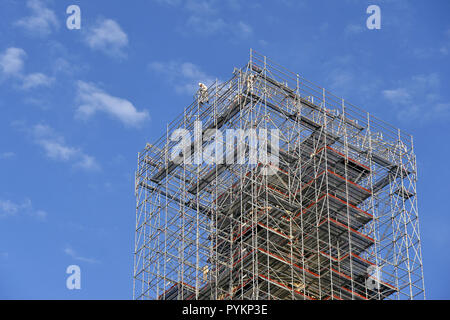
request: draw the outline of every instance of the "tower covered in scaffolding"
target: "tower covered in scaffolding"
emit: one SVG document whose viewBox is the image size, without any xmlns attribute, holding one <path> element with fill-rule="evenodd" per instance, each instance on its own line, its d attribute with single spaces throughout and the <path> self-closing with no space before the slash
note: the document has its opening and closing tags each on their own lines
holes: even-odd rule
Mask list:
<svg viewBox="0 0 450 320">
<path fill-rule="evenodd" d="M 402 299 L 425 298 L 416 186 L 417 172 L 412 136 L 382 121 L 322 88 L 272 62 L 252 50 L 249 61 L 243 68 L 235 69 L 229 81 L 200 86 L 197 96 L 181 115 L 168 125 L 167 130 L 157 142 L 147 145 L 139 155 L 135 180 L 136 206 L 136 223 L 133 290 L 135 299 L 359 299 Z M 225 133 L 231 130 L 247 132 L 251 129 L 276 133 L 276 142 L 265 140 L 263 144 L 267 153 L 276 154 L 276 159 L 261 157 L 254 163 L 237 160 L 238 149 L 249 157 L 253 144 L 250 136 L 226 140 L 225 158 L 236 161 L 195 161 L 200 150 L 213 141 L 217 144 L 226 139 L 211 138 L 211 130 Z M 194 133 L 174 159 L 173 152 L 178 142 L 172 138 L 180 129 Z"/>
</svg>

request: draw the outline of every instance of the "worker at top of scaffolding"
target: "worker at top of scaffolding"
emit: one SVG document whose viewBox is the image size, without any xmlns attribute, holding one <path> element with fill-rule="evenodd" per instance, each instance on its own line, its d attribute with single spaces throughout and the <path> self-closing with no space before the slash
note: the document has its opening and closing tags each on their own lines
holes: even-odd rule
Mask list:
<svg viewBox="0 0 450 320">
<path fill-rule="evenodd" d="M 208 88 L 205 84 L 201 83 L 199 83 L 198 98 L 200 103 L 207 103 L 209 100 L 208 95 L 208 91 L 207 93 Z"/>
</svg>

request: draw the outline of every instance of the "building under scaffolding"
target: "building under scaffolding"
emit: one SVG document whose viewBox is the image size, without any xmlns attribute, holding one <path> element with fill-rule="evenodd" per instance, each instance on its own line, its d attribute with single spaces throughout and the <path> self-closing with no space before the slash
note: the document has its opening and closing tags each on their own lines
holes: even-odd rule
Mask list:
<svg viewBox="0 0 450 320">
<path fill-rule="evenodd" d="M 382 299 L 402 299 L 425 298 L 422 257 L 418 215 L 416 186 L 417 172 L 412 137 L 286 69 L 251 50 L 249 62 L 242 69 L 235 69 L 230 80 L 207 87 L 202 84 L 193 103 L 167 127 L 167 132 L 153 145 L 148 144 L 139 154 L 135 185 L 137 201 L 134 276 L 134 299 L 141 299 Z M 277 163 L 204 163 L 194 164 L 185 157 L 196 157 L 196 144 L 207 142 L 193 139 L 183 154 L 184 161 L 175 161 L 170 156 L 176 142 L 169 138 L 179 128 L 194 132 L 196 120 L 203 124 L 200 135 L 204 139 L 208 129 L 276 129 L 278 133 Z M 245 143 L 247 155 L 250 148 L 248 138 L 233 144 Z M 272 174 L 262 171 L 270 166 Z M 268 143 L 267 149 L 276 149 Z"/>
</svg>

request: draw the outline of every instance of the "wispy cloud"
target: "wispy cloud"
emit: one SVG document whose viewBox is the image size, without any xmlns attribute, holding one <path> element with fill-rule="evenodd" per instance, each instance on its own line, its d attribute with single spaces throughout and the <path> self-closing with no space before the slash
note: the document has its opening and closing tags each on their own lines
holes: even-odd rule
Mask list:
<svg viewBox="0 0 450 320">
<path fill-rule="evenodd" d="M 51 33 L 59 27 L 59 22 L 53 10 L 52 10 L 45 6 L 44 2 L 39 0 L 27 0 L 27 6 L 31 12 L 29 16 L 22 18 L 15 22 L 15 25 L 22 28 L 32 35 L 45 36 Z"/>
<path fill-rule="evenodd" d="M 358 34 L 363 32 L 365 28 L 365 26 L 358 24 L 349 24 L 345 27 L 344 31 L 345 35 L 353 35 Z"/>
<path fill-rule="evenodd" d="M 383 97 L 391 103 L 397 112 L 398 120 L 407 121 L 416 121 L 422 123 L 430 120 L 439 119 L 447 119 L 450 115 L 450 102 L 443 100 L 441 92 L 441 82 L 438 73 L 431 73 L 429 74 L 422 74 L 413 76 L 409 79 L 398 82 L 396 86 L 392 88 L 382 90 Z"/>
<path fill-rule="evenodd" d="M 45 220 L 47 216 L 47 212 L 43 210 L 38 210 L 34 209 L 31 200 L 27 199 L 21 202 L 15 202 L 11 200 L 7 199 L 0 199 L 0 218 L 3 218 L 11 216 L 16 216 L 20 214 L 25 215 L 31 216 L 40 220 Z"/>
<path fill-rule="evenodd" d="M 253 28 L 248 24 L 242 21 L 239 21 L 235 26 L 234 32 L 236 32 L 238 36 L 244 37 L 245 38 L 251 36 L 253 33 Z"/>
<path fill-rule="evenodd" d="M 354 81 L 355 81 L 355 77 L 353 73 L 349 70 L 344 69 L 340 68 L 336 68 L 331 70 L 330 69 L 329 75 L 328 73 L 327 79 L 329 86 L 332 90 L 336 90 L 340 92 L 341 92 L 347 88 L 349 88 Z"/>
<path fill-rule="evenodd" d="M 174 86 L 175 91 L 180 94 L 194 94 L 198 88 L 198 83 L 201 82 L 207 85 L 209 85 L 215 81 L 214 77 L 207 74 L 198 66 L 190 62 L 179 62 L 175 61 L 163 62 L 156 62 L 156 61 L 149 64 L 149 69 L 152 71 L 162 75 L 167 82 Z"/>
<path fill-rule="evenodd" d="M 80 255 L 73 249 L 69 246 L 66 246 L 64 249 L 64 253 L 72 258 L 76 260 L 93 264 L 94 264 L 101 262 L 96 259 L 92 258 L 88 258 Z"/>
<path fill-rule="evenodd" d="M 443 55 L 447 56 L 449 54 L 450 48 L 450 28 L 448 28 L 445 33 L 444 38 L 443 44 L 441 46 L 439 50 L 439 52 Z"/>
<path fill-rule="evenodd" d="M 98 112 L 103 112 L 120 121 L 127 126 L 140 127 L 149 117 L 147 110 L 138 111 L 134 105 L 128 100 L 113 96 L 105 92 L 93 84 L 81 81 L 77 81 L 77 97 L 81 105 L 77 108 L 76 115 L 77 118 L 88 119 Z"/>
<path fill-rule="evenodd" d="M 220 33 L 225 31 L 227 27 L 227 23 L 221 18 L 212 19 L 208 19 L 201 16 L 196 15 L 192 15 L 187 19 L 186 24 L 189 28 L 198 34 L 205 35 L 212 35 L 220 32 Z"/>
<path fill-rule="evenodd" d="M 47 87 L 51 85 L 54 79 L 42 73 L 34 73 L 26 74 L 24 71 L 24 61 L 27 56 L 26 52 L 20 48 L 11 47 L 6 49 L 3 53 L 0 53 L 0 74 L 3 78 L 12 80 L 19 83 L 19 88 L 27 90 L 28 89 L 45 86 Z"/>
<path fill-rule="evenodd" d="M 380 78 L 373 75 L 366 66 L 366 64 L 370 56 L 360 56 L 353 54 L 336 55 L 322 64 L 321 72 L 322 72 L 325 84 L 324 85 L 326 89 L 339 97 L 344 97 L 349 98 L 351 102 L 358 101 L 358 104 L 363 104 L 368 103 L 373 100 L 374 94 L 380 90 L 380 85 L 383 83 Z M 354 63 L 358 58 L 361 63 Z M 358 91 L 354 89 L 358 87 Z"/>
<path fill-rule="evenodd" d="M 407 89 L 405 88 L 397 88 L 395 89 L 387 89 L 382 91 L 384 97 L 396 104 L 406 104 L 410 103 L 412 99 L 411 95 Z"/>
<path fill-rule="evenodd" d="M 184 1 L 174 0 L 157 0 L 158 3 L 173 7 L 177 7 L 187 12 L 187 18 L 184 22 L 184 27 L 179 30 L 186 35 L 194 33 L 198 35 L 205 36 L 216 35 L 220 34 L 232 37 L 234 39 L 249 38 L 253 33 L 253 28 L 247 23 L 241 20 L 229 20 L 228 17 L 226 19 L 220 16 L 221 6 L 227 6 L 235 10 L 241 7 L 241 4 L 235 1 L 200 0 L 188 0 Z"/>
<path fill-rule="evenodd" d="M 15 203 L 10 200 L 6 200 L 0 199 L 0 217 L 12 216 L 16 215 L 19 211 L 21 209 L 26 208 L 29 206 L 29 202 L 21 203 L 22 204 Z"/>
<path fill-rule="evenodd" d="M 42 86 L 49 87 L 53 82 L 53 78 L 50 77 L 42 73 L 31 73 L 33 74 L 28 74 L 23 77 L 23 81 L 22 86 L 23 89 L 29 89 Z"/>
<path fill-rule="evenodd" d="M 213 0 L 187 0 L 185 1 L 184 2 L 184 7 L 189 11 L 193 13 L 199 13 L 205 15 L 209 15 L 217 13 L 217 1 Z"/>
<path fill-rule="evenodd" d="M 4 76 L 8 77 L 13 76 L 11 77 L 16 77 L 21 75 L 24 67 L 24 60 L 26 56 L 26 52 L 20 48 L 11 47 L 6 49 L 3 53 L 0 54 L 0 66 L 1 72 Z"/>
<path fill-rule="evenodd" d="M 15 157 L 16 154 L 14 152 L 8 151 L 6 152 L 4 152 L 0 153 L 0 159 L 10 159 L 14 157 Z"/>
<path fill-rule="evenodd" d="M 415 58 L 422 59 L 434 59 L 439 58 L 443 56 L 444 58 L 449 54 L 450 50 L 450 28 L 446 30 L 441 34 L 437 33 L 437 37 L 441 37 L 441 39 L 433 41 L 433 44 L 425 46 L 420 46 L 412 48 L 411 52 Z"/>
<path fill-rule="evenodd" d="M 85 33 L 85 41 L 88 46 L 92 49 L 101 51 L 111 56 L 118 57 L 125 57 L 125 54 L 123 50 L 128 44 L 128 37 L 117 22 L 111 19 L 99 19 L 96 24 L 92 27 L 87 29 Z"/>
<path fill-rule="evenodd" d="M 56 133 L 54 129 L 44 124 L 37 124 L 28 129 L 24 129 L 31 135 L 34 142 L 41 147 L 47 157 L 52 160 L 71 163 L 75 167 L 87 170 L 97 170 L 101 168 L 93 156 L 89 155 L 82 151 L 82 149 L 68 145 L 65 141 L 64 137 L 57 133 Z"/>
<path fill-rule="evenodd" d="M 226 21 L 222 18 L 215 17 L 209 18 L 202 15 L 191 15 L 186 22 L 186 26 L 192 31 L 199 35 L 208 36 L 218 34 L 228 35 L 234 39 L 239 39 L 246 38 L 250 37 L 253 33 L 253 28 L 248 24 L 242 21 L 236 21 L 230 22 Z"/>
</svg>

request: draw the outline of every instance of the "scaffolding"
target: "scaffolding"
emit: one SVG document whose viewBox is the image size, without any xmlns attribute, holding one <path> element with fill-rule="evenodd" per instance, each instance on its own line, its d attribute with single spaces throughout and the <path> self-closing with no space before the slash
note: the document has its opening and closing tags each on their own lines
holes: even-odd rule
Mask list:
<svg viewBox="0 0 450 320">
<path fill-rule="evenodd" d="M 251 50 L 249 62 L 242 68 L 235 68 L 231 79 L 223 83 L 215 82 L 209 88 L 201 84 L 193 103 L 167 127 L 167 131 L 155 144 L 148 144 L 139 155 L 135 179 L 136 213 L 133 294 L 135 299 L 339 299 L 410 299 L 425 298 L 416 186 L 417 172 L 412 136 L 388 124 Z M 253 164 L 236 161 L 210 163 L 194 161 L 199 149 L 207 145 L 209 128 L 225 132 L 231 129 L 264 129 L 278 134 L 277 146 L 267 143 L 266 149 L 277 154 L 278 162 L 264 161 Z M 178 128 L 194 132 L 203 139 L 193 139 L 179 156 L 184 161 L 174 161 L 171 153 L 177 142 L 170 138 Z M 244 145 L 244 154 L 249 155 L 251 148 L 251 138 L 230 141 L 235 150 Z M 199 120 L 202 124 L 200 130 L 196 124 Z M 271 168 L 271 175 L 263 170 Z"/>
</svg>

